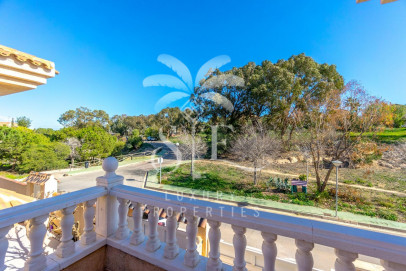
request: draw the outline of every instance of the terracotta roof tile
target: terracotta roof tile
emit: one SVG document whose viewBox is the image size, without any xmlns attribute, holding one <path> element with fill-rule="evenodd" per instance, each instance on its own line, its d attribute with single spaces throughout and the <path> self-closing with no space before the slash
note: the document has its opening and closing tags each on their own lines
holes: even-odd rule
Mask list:
<svg viewBox="0 0 406 271">
<path fill-rule="evenodd" d="M 42 67 L 48 70 L 52 70 L 54 67 L 52 66 L 52 62 L 42 59 L 26 53 L 21 52 L 17 50 L 1 45 L 0 46 L 0 56 L 7 57 L 14 57 L 17 61 L 30 63 L 30 64 L 38 67 Z"/>
<path fill-rule="evenodd" d="M 37 172 L 30 172 L 29 176 L 27 176 L 24 180 L 24 182 L 37 184 L 41 184 L 42 185 L 50 179 L 52 175 L 50 174 L 41 173 Z"/>
</svg>

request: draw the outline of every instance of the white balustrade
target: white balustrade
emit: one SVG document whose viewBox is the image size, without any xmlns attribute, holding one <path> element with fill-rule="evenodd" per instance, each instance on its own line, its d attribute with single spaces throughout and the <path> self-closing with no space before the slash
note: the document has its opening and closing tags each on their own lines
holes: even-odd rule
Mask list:
<svg viewBox="0 0 406 271">
<path fill-rule="evenodd" d="M 119 210 L 118 208 L 119 216 L 119 222 L 117 231 L 115 235 L 117 239 L 122 240 L 127 238 L 129 234 L 128 224 L 127 219 L 129 207 L 129 201 L 126 199 L 122 198 L 118 198 L 119 204 Z"/>
<path fill-rule="evenodd" d="M 137 246 L 138 245 L 142 243 L 145 239 L 142 222 L 143 214 L 142 204 L 134 201 L 133 200 L 132 204 L 134 208 L 133 211 L 133 219 L 134 229 L 133 234 L 132 234 L 130 243 Z"/>
<path fill-rule="evenodd" d="M 311 271 L 313 267 L 314 262 L 313 261 L 313 257 L 311 253 L 311 251 L 314 247 L 313 243 L 298 239 L 295 240 L 295 241 L 297 248 L 295 256 L 298 269 L 298 271 Z"/>
<path fill-rule="evenodd" d="M 4 255 L 8 247 L 6 235 L 8 230 L 16 223 L 27 221 L 27 234 L 30 244 L 28 259 L 24 264 L 24 270 L 35 271 L 41 271 L 46 269 L 55 270 L 55 261 L 51 260 L 47 262 L 47 257 L 44 252 L 44 241 L 47 231 L 46 222 L 49 217 L 49 213 L 61 210 L 61 219 L 60 228 L 62 233 L 59 246 L 53 254 L 60 259 L 56 260 L 66 267 L 65 263 L 72 263 L 72 257 L 76 257 L 80 255 L 84 256 L 99 248 L 103 244 L 103 240 L 101 240 L 93 246 L 88 242 L 89 246 L 82 247 L 86 252 L 75 253 L 76 246 L 72 239 L 72 228 L 74 220 L 73 213 L 76 205 L 84 203 L 85 207 L 84 219 L 89 222 L 85 226 L 83 236 L 90 236 L 93 229 L 94 203 L 98 197 L 106 196 L 107 192 L 104 187 L 94 187 L 85 189 L 21 205 L 6 209 L 0 210 L 0 270 L 7 268 L 4 264 Z M 90 241 L 93 238 L 83 238 Z M 6 254 L 7 263 L 10 260 Z M 12 249 L 14 253 L 15 246 Z M 13 259 L 10 264 L 13 265 Z M 95 232 L 93 237 L 96 238 Z M 51 266 L 47 266 L 48 262 Z"/>
<path fill-rule="evenodd" d="M 352 263 L 358 258 L 358 254 L 338 249 L 335 249 L 335 253 L 337 257 L 337 258 L 335 262 L 335 271 L 355 271 L 355 265 Z"/>
<path fill-rule="evenodd" d="M 209 238 L 210 248 L 209 257 L 206 268 L 207 271 L 215 270 L 218 271 L 222 270 L 222 262 L 220 259 L 220 246 L 219 248 L 221 237 L 221 232 L 220 230 L 221 222 L 216 221 L 212 220 L 208 220 L 208 223 L 210 227 L 209 234 Z"/>
<path fill-rule="evenodd" d="M 184 258 L 184 264 L 188 267 L 194 268 L 198 263 L 199 261 L 199 254 L 197 250 L 196 240 L 197 234 L 197 217 L 195 217 L 192 211 L 187 211 L 185 215 L 187 220 L 186 233 L 187 245 L 186 252 Z"/>
<path fill-rule="evenodd" d="M 167 209 L 167 215 L 168 217 L 166 222 L 167 232 L 167 238 L 166 245 L 164 249 L 164 257 L 168 259 L 172 259 L 176 258 L 179 253 L 179 248 L 177 244 L 176 232 L 177 232 L 178 225 L 177 218 L 177 214 L 173 209 L 169 209 L 168 211 Z"/>
<path fill-rule="evenodd" d="M 159 216 L 158 211 L 159 213 L 159 208 L 155 207 L 151 205 L 147 205 L 149 206 L 147 207 L 149 211 L 148 218 L 149 230 L 148 239 L 146 245 L 146 250 L 149 252 L 153 252 L 160 248 L 161 247 L 161 243 L 159 239 L 157 228 L 158 224 Z"/>
<path fill-rule="evenodd" d="M 247 271 L 245 257 L 245 252 L 247 243 L 245 235 L 246 231 L 246 229 L 247 228 L 234 225 L 232 225 L 232 228 L 234 232 L 233 243 L 235 254 L 233 271 Z"/>
<path fill-rule="evenodd" d="M 96 203 L 96 199 L 92 199 L 94 200 L 90 200 L 83 203 L 84 207 L 84 228 L 83 233 L 81 237 L 81 243 L 84 245 L 89 245 L 95 242 L 96 240 L 96 234 L 94 230 L 94 225 L 93 220 L 94 222 L 95 209 L 94 204 Z"/>
<path fill-rule="evenodd" d="M 277 248 L 275 242 L 277 239 L 277 235 L 272 233 L 262 232 L 261 234 L 263 238 L 262 251 L 264 259 L 264 266 L 263 271 L 274 271 L 275 269 L 275 265 L 277 253 Z"/>
<path fill-rule="evenodd" d="M 74 253 L 75 249 L 75 246 L 73 241 L 72 228 L 74 223 L 74 219 L 73 212 L 75 210 L 76 206 L 77 205 L 75 205 L 61 210 L 62 214 L 61 225 L 62 233 L 61 242 L 58 246 L 56 251 L 56 255 L 62 258 L 64 258 L 70 256 Z"/>
<path fill-rule="evenodd" d="M 29 228 L 28 237 L 30 241 L 31 246 L 28 260 L 25 263 L 24 270 L 29 271 L 40 271 L 45 269 L 47 264 L 46 258 L 44 254 L 44 250 L 43 245 L 44 240 L 47 229 L 46 228 L 45 223 L 49 216 L 48 214 L 33 218 L 29 220 Z"/>
<path fill-rule="evenodd" d="M 247 228 L 260 230 L 263 238 L 262 249 L 264 260 L 263 271 L 274 271 L 278 266 L 276 240 L 279 235 L 295 239 L 297 249 L 295 254 L 297 271 L 310 271 L 314 266 L 312 252 L 315 243 L 335 248 L 336 260 L 334 268 L 338 271 L 348 271 L 355 270 L 354 263 L 359 254 L 384 259 L 380 261 L 386 271 L 406 271 L 406 237 L 372 231 L 320 221 L 240 208 L 186 197 L 181 199 L 177 196 L 123 185 L 123 177 L 115 174 L 118 164 L 114 158 L 108 158 L 103 162 L 104 176 L 96 179 L 98 186 L 6 209 L 0 211 L 0 271 L 5 269 L 5 257 L 8 246 L 7 233 L 14 223 L 29 220 L 28 236 L 31 245 L 29 257 L 25 264 L 24 269 L 29 271 L 62 269 L 107 244 L 167 270 L 181 270 L 191 269 L 213 271 L 226 269 L 230 267 L 220 260 L 221 223 L 231 224 L 234 234 L 233 240 L 234 252 L 234 271 L 247 271 L 245 256 L 247 241 L 245 236 Z M 43 248 L 46 229 L 45 223 L 50 213 L 61 209 L 62 215 L 61 225 L 62 233 L 61 242 L 55 253 L 60 258 L 47 261 Z M 207 217 L 209 227 L 209 254 L 207 262 L 202 261 L 197 249 L 196 241 L 198 217 Z M 72 237 L 73 213 L 76 205 L 84 203 L 84 227 L 80 246 L 75 246 Z M 186 232 L 186 252 L 177 245 L 177 218 L 178 213 L 184 213 L 187 221 Z M 159 208 L 167 209 L 166 245 L 162 247 L 158 235 Z M 131 238 L 127 238 L 129 234 L 127 222 L 128 200 L 132 202 L 134 207 L 133 214 L 134 229 Z M 149 227 L 148 238 L 144 237 L 143 222 L 143 205 L 147 205 L 149 210 L 148 221 Z M 178 254 L 184 254 L 184 265 L 179 264 Z M 47 266 L 47 262 L 51 265 L 57 263 L 57 267 Z M 207 207 L 211 210 L 210 218 L 207 213 Z M 94 217 L 97 224 L 94 228 Z M 146 238 L 146 245 L 142 245 Z M 97 199 L 96 210 L 94 206 Z"/>
<path fill-rule="evenodd" d="M 2 271 L 6 269 L 5 262 L 5 257 L 8 247 L 9 243 L 7 238 L 6 236 L 11 228 L 11 226 L 7 226 L 7 227 L 0 228 L 0 271 Z"/>
</svg>

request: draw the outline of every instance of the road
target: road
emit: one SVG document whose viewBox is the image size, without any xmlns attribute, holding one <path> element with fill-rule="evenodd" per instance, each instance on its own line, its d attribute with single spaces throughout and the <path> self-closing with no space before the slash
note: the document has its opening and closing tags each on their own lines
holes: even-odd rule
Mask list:
<svg viewBox="0 0 406 271">
<path fill-rule="evenodd" d="M 68 176 L 63 176 L 64 173 L 54 173 L 55 177 L 61 182 L 58 185 L 58 190 L 63 193 L 75 191 L 94 186 L 96 185 L 96 178 L 105 174 L 101 168 L 101 170 L 85 172 L 80 173 Z M 156 158 L 152 160 L 120 166 L 115 173 L 124 177 L 124 184 L 129 186 L 142 187 L 144 177 L 146 172 L 155 168 L 159 168 L 159 165 Z M 175 153 L 176 147 L 171 143 L 155 142 L 149 143 L 156 148 L 162 147 L 162 156 L 164 159 L 163 166 L 174 164 L 177 162 Z"/>
</svg>

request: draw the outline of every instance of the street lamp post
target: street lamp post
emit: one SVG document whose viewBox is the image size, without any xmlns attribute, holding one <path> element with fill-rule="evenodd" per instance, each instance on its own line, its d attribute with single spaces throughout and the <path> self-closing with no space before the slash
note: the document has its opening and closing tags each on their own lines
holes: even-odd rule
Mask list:
<svg viewBox="0 0 406 271">
<path fill-rule="evenodd" d="M 335 202 L 336 206 L 335 217 L 338 217 L 338 169 L 342 164 L 342 162 L 337 160 L 331 162 L 333 163 L 333 164 L 336 168 L 336 200 Z"/>
<path fill-rule="evenodd" d="M 308 157 L 306 157 L 306 181 L 308 182 L 309 171 L 308 164 Z"/>
<path fill-rule="evenodd" d="M 161 184 L 162 174 L 162 167 L 163 159 L 164 158 L 160 157 L 158 159 L 159 167 L 160 165 L 159 172 L 159 184 Z"/>
<path fill-rule="evenodd" d="M 175 143 L 176 147 L 176 160 L 180 160 L 179 155 L 179 143 L 177 142 Z"/>
</svg>

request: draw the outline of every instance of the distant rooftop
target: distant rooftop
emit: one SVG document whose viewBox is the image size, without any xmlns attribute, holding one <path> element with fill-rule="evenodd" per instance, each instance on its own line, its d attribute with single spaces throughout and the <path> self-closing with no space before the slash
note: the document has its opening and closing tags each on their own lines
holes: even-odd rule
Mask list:
<svg viewBox="0 0 406 271">
<path fill-rule="evenodd" d="M 30 172 L 29 176 L 26 177 L 23 181 L 28 183 L 39 184 L 43 185 L 46 182 L 52 178 L 53 178 L 51 174 L 42 173 L 36 172 Z"/>
</svg>

